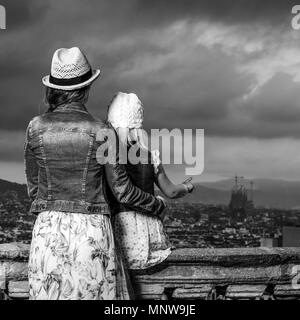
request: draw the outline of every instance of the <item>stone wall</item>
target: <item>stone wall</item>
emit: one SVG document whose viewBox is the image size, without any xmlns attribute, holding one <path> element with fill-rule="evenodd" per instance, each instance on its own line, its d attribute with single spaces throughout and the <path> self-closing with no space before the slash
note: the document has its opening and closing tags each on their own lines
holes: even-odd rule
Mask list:
<svg viewBox="0 0 300 320">
<path fill-rule="evenodd" d="M 175 250 L 164 264 L 146 271 L 132 273 L 132 278 L 138 299 L 174 300 L 179 299 L 229 299 L 300 299 L 300 287 L 297 283 L 297 278 L 300 273 L 300 248 L 246 248 L 244 249 L 185 249 Z M 13 243 L 0 245 L 0 287 L 2 299 L 28 299 L 27 263 L 29 252 L 29 246 L 21 244 Z"/>
</svg>

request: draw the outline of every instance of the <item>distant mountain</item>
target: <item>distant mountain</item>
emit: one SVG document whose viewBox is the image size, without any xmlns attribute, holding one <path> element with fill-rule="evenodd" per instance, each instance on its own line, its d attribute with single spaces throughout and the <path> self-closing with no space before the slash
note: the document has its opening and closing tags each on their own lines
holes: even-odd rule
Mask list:
<svg viewBox="0 0 300 320">
<path fill-rule="evenodd" d="M 254 202 L 256 206 L 271 207 L 277 208 L 292 209 L 300 208 L 300 181 L 290 181 L 266 179 L 254 179 Z M 193 203 L 216 204 L 222 204 L 227 205 L 230 200 L 230 193 L 234 184 L 231 179 L 214 182 L 200 183 L 196 184 L 196 188 L 193 194 L 187 196 L 179 201 Z M 17 194 L 19 199 L 28 199 L 26 185 L 6 181 L 0 179 L 0 196 L 8 191 L 13 191 Z M 243 185 L 248 188 L 250 188 L 250 180 L 243 180 Z"/>
<path fill-rule="evenodd" d="M 15 183 L 3 180 L 0 179 L 0 195 L 1 195 L 10 191 L 13 191 L 18 195 L 19 199 L 26 199 L 28 198 L 27 189 L 26 185 L 22 184 Z"/>
<path fill-rule="evenodd" d="M 185 197 L 180 199 L 176 199 L 175 201 L 194 203 L 213 204 L 229 204 L 230 194 L 229 192 L 224 190 L 206 186 L 203 184 L 195 184 L 195 189 L 193 193 Z"/>
<path fill-rule="evenodd" d="M 254 189 L 253 194 L 254 198 L 254 202 L 256 206 L 270 207 L 288 209 L 293 209 L 300 208 L 300 181 L 290 181 L 266 179 L 254 179 Z M 231 189 L 234 187 L 234 183 L 231 179 L 214 182 L 196 184 L 196 188 L 193 194 L 188 196 L 180 201 L 196 202 L 210 204 L 228 204 L 230 200 Z M 250 181 L 245 179 L 241 182 L 246 188 L 250 189 Z"/>
</svg>

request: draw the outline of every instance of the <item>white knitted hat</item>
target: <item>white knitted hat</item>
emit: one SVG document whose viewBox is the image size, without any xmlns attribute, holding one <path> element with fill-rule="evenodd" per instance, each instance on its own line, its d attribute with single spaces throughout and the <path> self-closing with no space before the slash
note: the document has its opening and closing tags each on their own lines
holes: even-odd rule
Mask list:
<svg viewBox="0 0 300 320">
<path fill-rule="evenodd" d="M 113 98 L 113 100 L 109 107 L 108 112 L 108 120 L 112 125 L 115 129 L 120 128 L 138 129 L 142 128 L 143 124 L 144 109 L 141 102 L 136 94 L 132 93 L 128 94 L 120 92 Z"/>
<path fill-rule="evenodd" d="M 56 50 L 53 56 L 51 68 L 51 74 L 43 78 L 42 81 L 45 86 L 50 87 L 55 89 L 68 90 L 73 90 L 82 88 L 89 85 L 93 82 L 98 78 L 100 74 L 100 69 L 92 70 L 91 66 L 83 52 L 77 47 L 74 47 L 69 49 L 63 48 Z"/>
</svg>

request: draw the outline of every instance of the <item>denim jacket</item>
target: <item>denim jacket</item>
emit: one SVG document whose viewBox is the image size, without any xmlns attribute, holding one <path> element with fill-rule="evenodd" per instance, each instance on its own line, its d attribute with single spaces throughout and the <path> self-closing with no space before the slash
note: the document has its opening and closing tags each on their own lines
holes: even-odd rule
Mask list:
<svg viewBox="0 0 300 320">
<path fill-rule="evenodd" d="M 25 168 L 29 195 L 32 201 L 31 212 L 37 214 L 43 211 L 53 210 L 58 211 L 91 214 L 110 214 L 104 190 L 104 184 L 108 185 L 116 200 L 122 204 L 146 214 L 159 215 L 164 208 L 164 204 L 152 195 L 141 190 L 132 184 L 127 174 L 125 166 L 117 163 L 101 165 L 96 158 L 97 150 L 106 141 L 98 141 L 97 135 L 102 129 L 104 137 L 108 126 L 100 120 L 94 118 L 86 109 L 84 105 L 75 103 L 58 107 L 54 112 L 44 114 L 33 119 L 28 126 L 25 144 Z"/>
</svg>

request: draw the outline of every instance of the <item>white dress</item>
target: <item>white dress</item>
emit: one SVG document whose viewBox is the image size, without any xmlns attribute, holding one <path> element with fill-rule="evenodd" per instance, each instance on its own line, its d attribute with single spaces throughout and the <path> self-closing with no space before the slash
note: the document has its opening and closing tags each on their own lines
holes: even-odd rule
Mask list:
<svg viewBox="0 0 300 320">
<path fill-rule="evenodd" d="M 113 218 L 113 222 L 115 238 L 119 248 L 121 250 L 124 262 L 129 269 L 135 270 L 147 269 L 163 262 L 170 255 L 172 247 L 164 230 L 163 224 L 160 218 L 133 211 L 118 213 Z M 156 172 L 159 163 L 159 154 L 155 152 L 151 154 L 154 160 L 154 168 Z"/>
<path fill-rule="evenodd" d="M 132 298 L 132 291 L 128 276 L 122 262 L 121 257 L 116 249 L 111 223 L 109 215 L 88 215 L 84 214 L 50 211 L 40 213 L 34 226 L 29 263 L 30 300 L 128 300 Z"/>
</svg>

